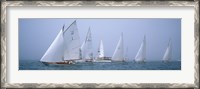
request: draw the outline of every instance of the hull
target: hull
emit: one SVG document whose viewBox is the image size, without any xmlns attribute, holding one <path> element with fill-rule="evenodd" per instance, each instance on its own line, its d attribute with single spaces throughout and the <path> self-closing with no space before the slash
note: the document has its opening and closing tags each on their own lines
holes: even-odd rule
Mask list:
<svg viewBox="0 0 200 89">
<path fill-rule="evenodd" d="M 97 60 L 92 61 L 94 62 L 111 62 L 111 60 L 102 60 L 97 59 Z"/>
<path fill-rule="evenodd" d="M 111 60 L 111 57 L 98 57 L 97 60 Z"/>
<path fill-rule="evenodd" d="M 93 62 L 93 59 L 86 59 L 85 62 Z"/>
<path fill-rule="evenodd" d="M 96 58 L 93 62 L 112 62 L 111 59 L 111 57 L 100 57 Z"/>
<path fill-rule="evenodd" d="M 62 62 L 41 62 L 45 65 L 54 64 L 75 64 L 75 62 L 73 61 L 64 61 Z"/>
<path fill-rule="evenodd" d="M 118 61 L 114 60 L 111 60 L 111 62 L 126 62 L 123 60 Z"/>
<path fill-rule="evenodd" d="M 93 62 L 93 59 L 80 59 L 82 60 L 78 59 L 80 60 L 75 60 L 76 63 L 80 62 L 78 63 L 87 62 Z"/>
<path fill-rule="evenodd" d="M 74 61 L 77 63 L 81 63 L 86 61 L 84 60 L 80 59 L 82 60 L 78 60 Z"/>
</svg>

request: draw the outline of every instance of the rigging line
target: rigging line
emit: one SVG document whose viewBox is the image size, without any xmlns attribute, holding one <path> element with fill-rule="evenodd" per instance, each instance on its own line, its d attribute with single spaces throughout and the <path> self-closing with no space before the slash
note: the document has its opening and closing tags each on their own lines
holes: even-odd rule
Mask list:
<svg viewBox="0 0 200 89">
<path fill-rule="evenodd" d="M 65 29 L 63 33 L 66 33 L 64 32 L 68 31 L 69 28 L 75 23 L 76 23 L 76 20 L 69 26 L 68 27 L 66 30 Z"/>
</svg>

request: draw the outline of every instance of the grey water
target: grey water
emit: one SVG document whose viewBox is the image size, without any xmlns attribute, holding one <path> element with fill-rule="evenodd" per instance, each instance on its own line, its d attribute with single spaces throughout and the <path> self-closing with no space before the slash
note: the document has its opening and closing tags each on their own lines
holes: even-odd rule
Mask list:
<svg viewBox="0 0 200 89">
<path fill-rule="evenodd" d="M 165 63 L 161 61 L 148 61 L 145 63 L 136 63 L 131 61 L 127 62 L 103 62 L 105 63 L 99 62 L 87 62 L 72 64 L 69 65 L 65 64 L 57 64 L 45 65 L 39 61 L 35 60 L 19 60 L 19 70 L 181 70 L 181 61 L 172 61 L 168 63 Z"/>
</svg>

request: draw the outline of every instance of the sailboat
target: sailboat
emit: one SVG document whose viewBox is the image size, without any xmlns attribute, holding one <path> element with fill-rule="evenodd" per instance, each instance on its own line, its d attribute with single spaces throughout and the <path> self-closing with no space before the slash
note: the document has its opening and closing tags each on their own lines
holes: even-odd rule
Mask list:
<svg viewBox="0 0 200 89">
<path fill-rule="evenodd" d="M 119 40 L 113 55 L 111 59 L 113 61 L 124 61 L 124 54 L 123 41 L 123 33 L 122 33 Z"/>
<path fill-rule="evenodd" d="M 64 29 L 64 25 L 62 28 L 55 39 L 54 40 L 43 56 L 40 61 L 45 64 L 69 64 L 73 63 L 74 60 L 76 60 L 80 59 L 80 39 L 77 26 L 76 21 L 76 20 L 66 29 Z"/>
<path fill-rule="evenodd" d="M 93 60 L 93 55 L 92 44 L 92 40 L 91 31 L 89 27 L 86 38 L 84 42 L 81 47 L 82 59 L 83 60 L 86 62 L 92 62 Z"/>
<path fill-rule="evenodd" d="M 138 51 L 136 56 L 135 57 L 135 62 L 142 63 L 144 63 L 146 58 L 146 38 L 145 35 L 142 43 Z"/>
<path fill-rule="evenodd" d="M 162 62 L 169 62 L 172 58 L 172 44 L 171 39 L 170 39 L 166 50 L 162 60 L 164 61 Z"/>
<path fill-rule="evenodd" d="M 98 55 L 97 59 L 104 59 L 104 50 L 103 41 L 101 39 L 100 44 L 98 50 Z"/>
<path fill-rule="evenodd" d="M 92 61 L 94 62 L 111 62 L 110 58 L 109 57 L 105 57 L 104 53 L 104 49 L 103 42 L 101 39 L 100 43 L 97 54 L 97 58 L 96 56 L 95 60 Z"/>
</svg>

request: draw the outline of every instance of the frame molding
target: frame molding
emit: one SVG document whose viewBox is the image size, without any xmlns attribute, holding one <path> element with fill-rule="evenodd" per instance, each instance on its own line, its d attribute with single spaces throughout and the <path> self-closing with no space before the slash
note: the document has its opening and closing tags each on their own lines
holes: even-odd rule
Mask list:
<svg viewBox="0 0 200 89">
<path fill-rule="evenodd" d="M 58 1 L 8 1 L 2 1 L 1 4 L 1 59 L 2 57 L 1 64 L 1 88 L 61 88 L 59 87 L 66 88 L 192 88 L 199 89 L 199 1 L 195 0 L 196 1 Z M 178 83 L 128 83 L 117 84 L 115 83 L 16 83 L 12 84 L 6 82 L 6 56 L 7 52 L 6 47 L 7 43 L 6 30 L 6 9 L 7 7 L 11 7 L 13 6 L 18 6 L 16 7 L 27 6 L 36 6 L 40 7 L 41 6 L 68 6 L 104 6 L 108 7 L 123 6 L 137 6 L 135 7 L 144 6 L 172 6 L 170 7 L 177 6 L 194 6 L 195 8 L 194 20 L 196 21 L 194 22 L 195 28 L 195 51 L 194 49 L 195 55 L 195 65 L 194 67 L 195 71 L 195 76 L 194 74 L 195 79 L 194 84 Z"/>
</svg>

